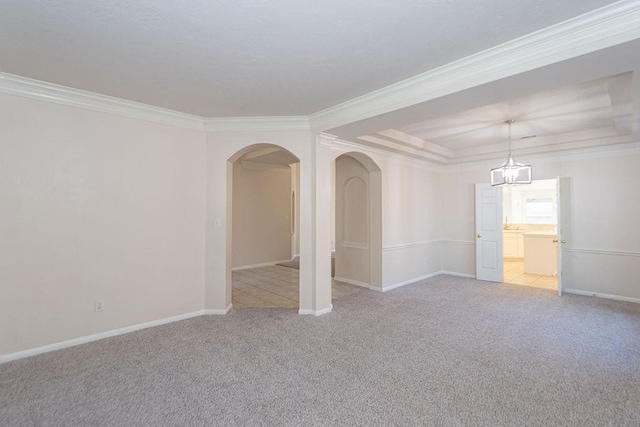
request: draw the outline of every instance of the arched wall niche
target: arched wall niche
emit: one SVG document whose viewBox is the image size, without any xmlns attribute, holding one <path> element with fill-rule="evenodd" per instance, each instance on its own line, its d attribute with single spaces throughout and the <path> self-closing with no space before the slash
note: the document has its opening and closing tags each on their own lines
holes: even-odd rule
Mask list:
<svg viewBox="0 0 640 427">
<path fill-rule="evenodd" d="M 359 176 L 351 176 L 342 184 L 341 211 L 341 223 L 342 241 L 349 244 L 368 247 L 369 243 L 369 184 Z"/>
<path fill-rule="evenodd" d="M 334 185 L 335 209 L 335 272 L 336 280 L 380 290 L 382 289 L 382 193 L 381 169 L 375 161 L 365 153 L 352 151 L 335 155 L 335 181 Z"/>
</svg>

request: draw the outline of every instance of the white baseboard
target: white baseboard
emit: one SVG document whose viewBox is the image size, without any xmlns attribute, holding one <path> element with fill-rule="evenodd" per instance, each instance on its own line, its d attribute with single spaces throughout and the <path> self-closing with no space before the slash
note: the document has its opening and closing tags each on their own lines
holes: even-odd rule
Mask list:
<svg viewBox="0 0 640 427">
<path fill-rule="evenodd" d="M 566 293 L 587 296 L 595 297 L 614 300 L 629 302 L 636 303 L 640 303 L 640 298 L 634 298 L 608 294 L 604 294 L 595 292 L 586 291 L 574 289 L 563 289 L 563 292 Z"/>
<path fill-rule="evenodd" d="M 381 288 L 383 289 L 375 288 L 371 288 L 371 289 L 380 291 L 385 292 L 404 286 L 423 280 L 431 278 L 443 273 L 439 271 L 432 273 L 419 277 L 415 278 L 388 286 Z"/>
<path fill-rule="evenodd" d="M 282 263 L 291 261 L 291 259 L 285 259 L 287 260 L 282 260 L 278 261 L 268 262 L 257 264 L 249 265 L 234 267 L 233 266 L 232 271 L 236 271 L 255 268 L 265 267 L 269 266 L 273 266 L 279 263 Z"/>
<path fill-rule="evenodd" d="M 79 345 L 140 330 L 205 315 L 225 315 L 233 308 L 231 303 L 224 309 L 207 309 L 166 318 L 125 327 L 100 333 L 77 338 L 61 342 L 16 352 L 3 355 L 0 355 L 0 364 L 57 350 Z M 299 310 L 299 314 L 319 316 L 328 313 L 332 311 L 333 305 L 321 310 Z"/>
<path fill-rule="evenodd" d="M 444 275 L 457 276 L 455 277 L 469 278 L 474 279 L 477 277 L 476 276 L 472 274 L 462 273 L 447 271 L 441 271 L 440 273 Z"/>
<path fill-rule="evenodd" d="M 205 310 L 198 311 L 134 325 L 104 332 L 90 335 L 52 344 L 12 353 L 6 354 L 0 356 L 0 364 L 20 359 L 45 353 L 95 341 L 128 333 L 152 327 L 197 317 L 205 314 Z"/>
<path fill-rule="evenodd" d="M 205 315 L 224 315 L 228 313 L 232 308 L 232 304 L 230 304 L 225 308 L 227 309 L 205 309 L 203 313 Z"/>
<path fill-rule="evenodd" d="M 369 283 L 367 283 L 355 280 L 339 277 L 335 276 L 337 277 L 334 277 L 334 280 L 361 287 L 367 288 L 367 289 L 371 287 Z"/>
<path fill-rule="evenodd" d="M 330 305 L 330 306 L 324 309 L 319 310 L 303 309 L 299 309 L 299 314 L 302 315 L 307 315 L 320 316 L 331 312 L 333 308 L 333 305 Z"/>
<path fill-rule="evenodd" d="M 12 353 L 4 355 L 0 355 L 0 364 L 45 353 L 70 347 L 124 334 L 148 328 L 188 319 L 204 315 L 223 315 L 228 313 L 232 308 L 232 303 L 224 309 L 207 309 L 134 325 L 100 333 L 86 336 L 48 345 Z M 444 271 L 440 271 L 379 289 L 381 288 L 370 287 L 367 283 L 365 287 L 374 290 L 384 292 L 443 274 L 469 278 L 474 278 L 474 275 Z M 574 289 L 564 289 L 565 293 L 636 303 L 640 303 L 640 298 L 634 298 L 593 292 Z M 333 307 L 332 305 L 324 309 L 319 310 L 299 309 L 299 315 L 307 315 L 320 316 L 331 312 Z M 338 280 L 361 286 L 354 282 L 336 278 Z"/>
</svg>

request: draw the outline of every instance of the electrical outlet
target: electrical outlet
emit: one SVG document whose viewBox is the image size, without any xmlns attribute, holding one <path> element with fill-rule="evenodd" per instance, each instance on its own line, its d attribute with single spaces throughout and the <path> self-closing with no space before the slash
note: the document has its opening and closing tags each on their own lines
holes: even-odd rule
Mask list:
<svg viewBox="0 0 640 427">
<path fill-rule="evenodd" d="M 96 312 L 100 312 L 104 310 L 105 306 L 103 301 L 101 300 L 96 300 L 95 303 L 95 310 Z"/>
</svg>

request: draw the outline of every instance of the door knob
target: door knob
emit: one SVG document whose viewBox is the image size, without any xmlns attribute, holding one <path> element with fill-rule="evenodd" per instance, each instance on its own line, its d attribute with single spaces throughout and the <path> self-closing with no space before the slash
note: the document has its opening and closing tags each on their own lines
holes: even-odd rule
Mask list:
<svg viewBox="0 0 640 427">
<path fill-rule="evenodd" d="M 561 243 L 564 244 L 566 243 L 566 240 L 561 240 Z"/>
<path fill-rule="evenodd" d="M 553 243 L 558 243 L 558 239 L 553 239 Z"/>
<path fill-rule="evenodd" d="M 477 237 L 480 238 L 481 238 L 481 234 L 477 234 Z"/>
</svg>

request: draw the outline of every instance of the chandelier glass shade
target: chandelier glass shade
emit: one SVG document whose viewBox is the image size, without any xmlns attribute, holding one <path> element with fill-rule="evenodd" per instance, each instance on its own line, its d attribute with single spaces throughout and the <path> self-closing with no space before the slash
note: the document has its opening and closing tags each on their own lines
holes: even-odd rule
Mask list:
<svg viewBox="0 0 640 427">
<path fill-rule="evenodd" d="M 531 165 L 525 165 L 514 160 L 511 151 L 511 126 L 516 120 L 510 120 L 506 122 L 509 126 L 509 144 L 507 160 L 500 166 L 491 170 L 491 186 L 530 184 L 532 181 L 532 169 Z"/>
</svg>

